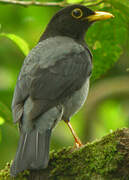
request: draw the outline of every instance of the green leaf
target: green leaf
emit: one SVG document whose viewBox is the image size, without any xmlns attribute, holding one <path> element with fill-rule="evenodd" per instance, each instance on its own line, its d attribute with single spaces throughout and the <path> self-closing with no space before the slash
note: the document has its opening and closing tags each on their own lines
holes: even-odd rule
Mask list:
<svg viewBox="0 0 129 180">
<path fill-rule="evenodd" d="M 123 13 L 125 12 L 122 13 L 115 7 L 108 6 L 98 10 L 110 12 L 116 17 L 113 19 L 111 19 L 103 21 L 98 22 L 93 25 L 89 30 L 87 34 L 87 38 L 86 39 L 90 49 L 93 54 L 93 71 L 91 79 L 93 81 L 98 78 L 107 71 L 118 61 L 120 56 L 122 52 L 123 51 L 122 46 L 126 43 L 128 35 L 127 27 L 127 23 L 128 22 L 124 21 Z M 128 16 L 127 14 L 124 16 Z"/>
<path fill-rule="evenodd" d="M 67 0 L 67 3 L 72 4 L 76 4 L 81 2 L 83 0 Z"/>
<path fill-rule="evenodd" d="M 7 123 L 12 124 L 12 114 L 9 108 L 2 102 L 0 102 L 0 119 L 2 117 Z"/>
<path fill-rule="evenodd" d="M 110 3 L 111 6 L 116 9 L 119 10 L 119 14 L 123 14 L 124 16 L 123 15 L 124 20 L 126 20 L 128 24 L 129 18 L 129 0 L 123 0 L 125 1 L 117 0 L 112 0 L 114 1 L 110 0 L 104 0 L 106 4 L 107 3 Z"/>
<path fill-rule="evenodd" d="M 24 40 L 20 37 L 16 35 L 12 34 L 0 33 L 0 36 L 6 37 L 13 41 L 20 49 L 26 57 L 27 54 L 28 56 L 29 51 L 29 47 L 26 41 Z"/>
<path fill-rule="evenodd" d="M 4 118 L 0 116 L 0 125 L 3 125 L 5 122 Z"/>
</svg>

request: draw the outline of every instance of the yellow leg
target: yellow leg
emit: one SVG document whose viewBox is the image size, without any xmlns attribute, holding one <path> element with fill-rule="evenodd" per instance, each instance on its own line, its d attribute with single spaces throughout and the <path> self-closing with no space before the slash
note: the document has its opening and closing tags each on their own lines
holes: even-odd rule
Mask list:
<svg viewBox="0 0 129 180">
<path fill-rule="evenodd" d="M 69 128 L 75 140 L 75 144 L 78 149 L 80 147 L 84 145 L 82 144 L 81 141 L 75 132 L 71 125 L 69 121 L 67 121 L 69 122 L 65 121 Z"/>
</svg>

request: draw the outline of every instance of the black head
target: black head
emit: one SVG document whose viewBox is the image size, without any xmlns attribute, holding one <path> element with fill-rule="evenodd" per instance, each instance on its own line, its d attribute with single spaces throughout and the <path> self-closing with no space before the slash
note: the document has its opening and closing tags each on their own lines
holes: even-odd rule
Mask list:
<svg viewBox="0 0 129 180">
<path fill-rule="evenodd" d="M 107 19 L 114 16 L 110 14 L 103 12 L 95 12 L 88 8 L 84 6 L 80 5 L 72 5 L 64 8 L 55 14 L 49 23 L 42 37 L 41 36 L 41 40 L 49 37 L 56 36 L 66 36 L 71 37 L 75 39 L 80 39 L 84 38 L 85 33 L 92 23 L 98 20 L 105 19 Z"/>
</svg>

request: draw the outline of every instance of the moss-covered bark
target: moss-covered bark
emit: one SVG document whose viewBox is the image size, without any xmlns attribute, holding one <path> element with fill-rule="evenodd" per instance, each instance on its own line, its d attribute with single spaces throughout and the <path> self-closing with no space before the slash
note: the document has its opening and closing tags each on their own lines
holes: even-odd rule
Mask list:
<svg viewBox="0 0 129 180">
<path fill-rule="evenodd" d="M 92 143 L 88 143 L 83 147 L 76 150 L 71 148 L 64 148 L 57 152 L 50 152 L 50 159 L 48 168 L 46 170 L 34 171 L 27 171 L 21 174 L 16 178 L 11 178 L 9 174 L 9 166 L 10 168 L 9 162 L 4 169 L 0 171 L 0 180 L 10 180 L 14 179 L 18 180 L 22 179 L 33 180 L 98 180 L 107 180 L 111 179 L 114 180 L 118 179 L 123 180 L 129 180 L 129 129 L 125 128 L 124 129 L 120 129 L 114 132 L 109 134 L 101 139 Z"/>
</svg>

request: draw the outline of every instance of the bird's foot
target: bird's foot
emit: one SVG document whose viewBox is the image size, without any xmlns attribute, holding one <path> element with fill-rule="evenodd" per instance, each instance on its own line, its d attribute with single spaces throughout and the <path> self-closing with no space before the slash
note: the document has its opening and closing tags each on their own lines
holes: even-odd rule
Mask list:
<svg viewBox="0 0 129 180">
<path fill-rule="evenodd" d="M 83 145 L 81 141 L 79 141 L 81 140 L 76 137 L 75 142 L 75 147 L 78 148 L 82 147 Z"/>
</svg>

